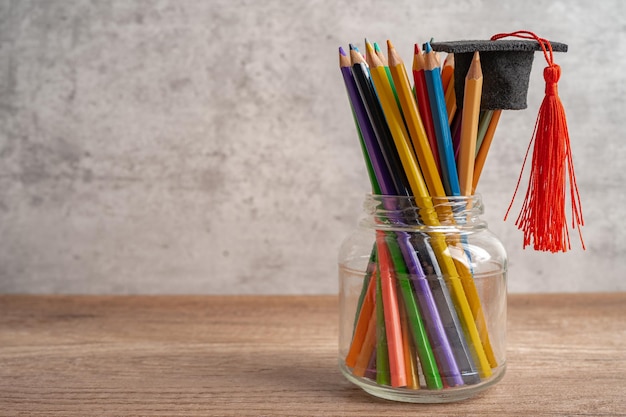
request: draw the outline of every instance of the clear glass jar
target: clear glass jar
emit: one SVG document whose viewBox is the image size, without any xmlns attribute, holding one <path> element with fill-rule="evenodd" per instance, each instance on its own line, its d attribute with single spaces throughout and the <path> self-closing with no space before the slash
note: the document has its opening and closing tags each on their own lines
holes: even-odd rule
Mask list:
<svg viewBox="0 0 626 417">
<path fill-rule="evenodd" d="M 346 378 L 372 395 L 396 401 L 431 403 L 457 401 L 471 397 L 499 381 L 505 373 L 506 303 L 507 256 L 503 245 L 480 218 L 483 208 L 480 196 L 418 199 L 411 197 L 368 195 L 364 203 L 364 215 L 359 224 L 359 228 L 343 241 L 339 255 L 340 316 L 339 331 L 339 366 Z"/>
</svg>

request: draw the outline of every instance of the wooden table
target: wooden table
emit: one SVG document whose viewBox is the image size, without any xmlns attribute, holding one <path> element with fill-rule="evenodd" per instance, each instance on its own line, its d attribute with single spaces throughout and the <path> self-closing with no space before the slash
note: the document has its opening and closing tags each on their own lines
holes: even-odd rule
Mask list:
<svg viewBox="0 0 626 417">
<path fill-rule="evenodd" d="M 471 416 L 626 416 L 626 293 L 571 295 L 513 295 L 509 296 L 508 371 L 502 382 L 475 398 L 454 404 L 428 405 L 396 403 L 371 397 L 345 380 L 337 368 L 337 298 L 332 296 L 80 296 L 0 296 L 0 415 L 91 416 L 95 415 L 322 416 Z"/>
</svg>

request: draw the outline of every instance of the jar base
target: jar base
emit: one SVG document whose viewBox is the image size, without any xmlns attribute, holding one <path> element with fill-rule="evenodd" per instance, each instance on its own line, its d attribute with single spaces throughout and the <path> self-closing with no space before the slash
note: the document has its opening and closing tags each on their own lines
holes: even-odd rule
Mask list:
<svg viewBox="0 0 626 417">
<path fill-rule="evenodd" d="M 396 388 L 379 385 L 369 379 L 354 376 L 343 360 L 339 360 L 339 367 L 344 376 L 351 382 L 373 396 L 393 401 L 413 403 L 447 403 L 461 401 L 473 397 L 491 387 L 504 377 L 506 369 L 506 362 L 496 368 L 492 376 L 487 380 L 475 385 L 469 385 L 461 387 L 445 388 L 440 390 Z"/>
</svg>

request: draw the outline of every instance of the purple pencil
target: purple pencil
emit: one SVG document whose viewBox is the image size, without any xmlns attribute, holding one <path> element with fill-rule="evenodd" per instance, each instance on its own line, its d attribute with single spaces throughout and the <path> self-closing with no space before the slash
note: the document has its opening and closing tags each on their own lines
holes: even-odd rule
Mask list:
<svg viewBox="0 0 626 417">
<path fill-rule="evenodd" d="M 340 67 L 344 81 L 345 86 L 356 118 L 371 165 L 382 194 L 387 195 L 396 195 L 396 190 L 384 158 L 364 104 L 360 96 L 353 76 L 351 70 L 351 62 L 349 57 L 343 48 L 339 46 L 340 60 Z"/>
</svg>

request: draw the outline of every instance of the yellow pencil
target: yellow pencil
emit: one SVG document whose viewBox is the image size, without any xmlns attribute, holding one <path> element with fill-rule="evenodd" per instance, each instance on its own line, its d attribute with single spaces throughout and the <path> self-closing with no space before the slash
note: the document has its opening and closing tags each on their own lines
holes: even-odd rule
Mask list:
<svg viewBox="0 0 626 417">
<path fill-rule="evenodd" d="M 404 63 L 391 43 L 388 39 L 387 43 L 388 47 L 389 66 L 399 99 L 404 117 L 407 125 L 411 141 L 415 150 L 424 177 L 428 187 L 430 196 L 445 197 L 445 191 L 437 167 L 416 102 L 415 97 L 411 91 L 410 84 Z"/>
<path fill-rule="evenodd" d="M 399 109 L 394 98 L 391 85 L 387 76 L 383 62 L 377 56 L 372 45 L 367 42 L 366 47 L 368 60 L 371 60 L 370 72 L 390 131 L 399 156 L 410 186 L 414 196 L 423 198 L 430 197 L 426 184 L 419 168 L 419 166 L 410 144 L 408 132 L 407 132 Z M 431 216 L 435 215 L 431 201 L 430 206 Z"/>
<path fill-rule="evenodd" d="M 478 51 L 475 51 L 465 81 L 462 115 L 461 120 L 461 132 L 458 165 L 458 171 L 461 195 L 467 196 L 472 194 L 473 182 L 474 163 L 476 154 L 476 144 L 480 111 L 480 106 L 483 78 L 479 55 Z"/>
<path fill-rule="evenodd" d="M 498 122 L 502 112 L 502 110 L 494 110 L 490 123 L 488 128 L 475 160 L 474 170 L 473 177 L 472 193 L 474 193 L 476 189 L 480 176 L 482 172 L 491 143 L 493 139 Z"/>
</svg>

